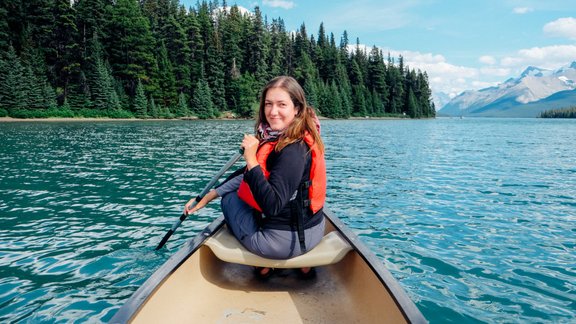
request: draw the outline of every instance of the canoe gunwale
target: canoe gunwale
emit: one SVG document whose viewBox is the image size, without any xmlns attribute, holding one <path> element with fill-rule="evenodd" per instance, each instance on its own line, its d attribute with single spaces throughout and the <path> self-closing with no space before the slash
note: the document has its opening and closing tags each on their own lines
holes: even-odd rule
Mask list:
<svg viewBox="0 0 576 324">
<path fill-rule="evenodd" d="M 220 216 L 206 227 L 203 231 L 198 234 L 175 253 L 158 269 L 147 279 L 125 303 L 112 318 L 110 323 L 127 323 L 154 292 L 159 285 L 174 272 L 187 260 L 189 256 L 196 252 L 202 246 L 206 240 L 216 232 L 225 224 L 223 216 Z"/>
<path fill-rule="evenodd" d="M 414 303 L 408 296 L 404 290 L 378 257 L 359 239 L 357 235 L 344 224 L 339 218 L 335 216 L 331 210 L 324 208 L 324 213 L 334 226 L 351 245 L 358 254 L 372 270 L 392 297 L 400 310 L 409 323 L 428 323 L 428 322 Z"/>
<path fill-rule="evenodd" d="M 123 305 L 111 319 L 110 323 L 127 323 L 140 309 L 147 300 L 166 279 L 173 273 L 194 253 L 203 246 L 204 242 L 221 228 L 225 224 L 223 216 L 220 216 L 206 227 L 205 229 L 188 242 L 168 259 L 165 263 L 150 276 Z M 334 213 L 325 207 L 324 212 L 325 216 L 334 227 L 352 247 L 355 252 L 359 255 L 370 268 L 377 277 L 388 292 L 408 323 L 427 323 L 427 321 L 413 302 L 408 296 L 398 282 L 386 268 L 382 262 Z"/>
</svg>

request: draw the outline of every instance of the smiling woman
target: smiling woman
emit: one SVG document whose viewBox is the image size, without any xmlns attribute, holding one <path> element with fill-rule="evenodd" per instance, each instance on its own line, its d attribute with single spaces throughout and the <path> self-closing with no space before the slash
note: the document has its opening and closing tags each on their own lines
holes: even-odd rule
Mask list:
<svg viewBox="0 0 576 324">
<path fill-rule="evenodd" d="M 185 213 L 197 211 L 213 199 L 222 197 L 222 209 L 228 225 L 234 235 L 247 250 L 263 257 L 275 259 L 284 259 L 296 257 L 315 247 L 320 241 L 324 233 L 324 223 L 322 212 L 326 191 L 326 173 L 324 157 L 324 148 L 320 133 L 319 121 L 312 107 L 308 106 L 303 89 L 293 77 L 281 76 L 270 81 L 262 91 L 259 111 L 255 126 L 256 135 L 245 135 L 241 145 L 246 163 L 246 167 L 239 170 L 225 182 L 202 199 L 194 209 L 190 209 L 193 199 L 185 207 Z M 270 275 L 270 269 L 265 269 L 260 275 Z M 311 269 L 303 269 L 307 274 Z"/>
</svg>

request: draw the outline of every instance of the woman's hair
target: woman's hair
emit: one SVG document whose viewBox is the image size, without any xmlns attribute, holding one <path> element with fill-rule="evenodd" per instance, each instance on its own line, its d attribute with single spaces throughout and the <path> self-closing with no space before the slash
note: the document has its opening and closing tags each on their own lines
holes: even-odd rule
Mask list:
<svg viewBox="0 0 576 324">
<path fill-rule="evenodd" d="M 263 122 L 267 122 L 265 114 L 265 101 L 268 90 L 274 88 L 279 88 L 284 90 L 289 94 L 297 112 L 293 121 L 281 135 L 277 144 L 274 150 L 279 151 L 288 145 L 303 139 L 307 130 L 314 140 L 315 145 L 323 152 L 324 146 L 317 127 L 316 115 L 313 107 L 307 105 L 306 99 L 303 89 L 294 78 L 287 76 L 280 76 L 271 80 L 263 89 L 260 100 L 259 112 L 257 118 L 255 128 L 257 137 L 260 137 L 257 131 L 259 125 Z"/>
</svg>

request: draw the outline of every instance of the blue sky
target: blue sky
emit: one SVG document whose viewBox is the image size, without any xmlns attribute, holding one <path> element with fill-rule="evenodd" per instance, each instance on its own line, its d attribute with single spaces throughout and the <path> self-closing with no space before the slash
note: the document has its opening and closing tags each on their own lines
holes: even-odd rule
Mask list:
<svg viewBox="0 0 576 324">
<path fill-rule="evenodd" d="M 576 60 L 576 0 L 363 0 L 353 1 L 335 0 L 329 1 L 297 0 L 263 0 L 259 1 L 227 0 L 228 5 L 236 4 L 251 11 L 257 5 L 268 19 L 282 17 L 288 30 L 296 30 L 304 22 L 309 34 L 317 34 L 319 25 L 322 21 L 327 33 L 333 32 L 338 44 L 344 29 L 348 32 L 350 42 L 355 43 L 356 38 L 360 38 L 360 43 L 370 48 L 375 45 L 396 57 L 402 53 L 407 65 L 428 72 L 433 92 L 442 92 L 454 96 L 464 90 L 485 88 L 519 75 L 527 66 L 555 69 Z M 198 0 L 179 0 L 187 6 L 194 5 Z"/>
</svg>

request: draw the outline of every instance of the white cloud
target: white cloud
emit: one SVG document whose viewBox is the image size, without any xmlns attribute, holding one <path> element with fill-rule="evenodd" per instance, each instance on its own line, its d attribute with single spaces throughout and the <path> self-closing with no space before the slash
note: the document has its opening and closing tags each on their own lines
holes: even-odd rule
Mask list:
<svg viewBox="0 0 576 324">
<path fill-rule="evenodd" d="M 576 18 L 570 17 L 560 18 L 554 21 L 547 23 L 543 28 L 544 33 L 549 36 L 556 37 L 564 37 L 572 39 L 576 39 Z"/>
<path fill-rule="evenodd" d="M 290 9 L 294 7 L 294 3 L 293 1 L 279 0 L 263 0 L 263 5 L 273 7 L 279 7 L 285 9 Z"/>
<path fill-rule="evenodd" d="M 533 11 L 533 9 L 528 7 L 517 7 L 513 9 L 513 13 L 518 14 L 525 14 L 529 12 Z"/>
<path fill-rule="evenodd" d="M 554 46 L 539 47 L 535 47 L 527 49 L 521 49 L 515 55 L 502 58 L 500 64 L 502 67 L 506 67 L 515 70 L 521 70 L 530 65 L 545 68 L 553 69 L 576 60 L 576 45 L 552 45 Z"/>
<path fill-rule="evenodd" d="M 502 57 L 489 55 L 479 57 L 480 67 L 474 67 L 459 65 L 448 62 L 444 56 L 439 54 L 397 50 L 386 48 L 380 48 L 386 57 L 387 53 L 396 61 L 401 54 L 404 59 L 404 65 L 412 69 L 424 71 L 428 74 L 431 88 L 434 94 L 441 92 L 453 97 L 466 90 L 475 90 L 495 86 L 511 77 L 518 77 L 523 70 L 529 65 L 550 69 L 556 69 L 571 62 L 576 60 L 576 45 L 554 45 L 556 46 L 538 47 L 522 49 L 510 55 Z M 360 49 L 369 53 L 372 47 L 360 44 Z M 349 52 L 356 51 L 356 45 L 349 45 Z"/>
<path fill-rule="evenodd" d="M 489 65 L 493 65 L 496 64 L 496 59 L 492 56 L 486 55 L 479 57 L 479 62 L 485 64 Z"/>
</svg>

